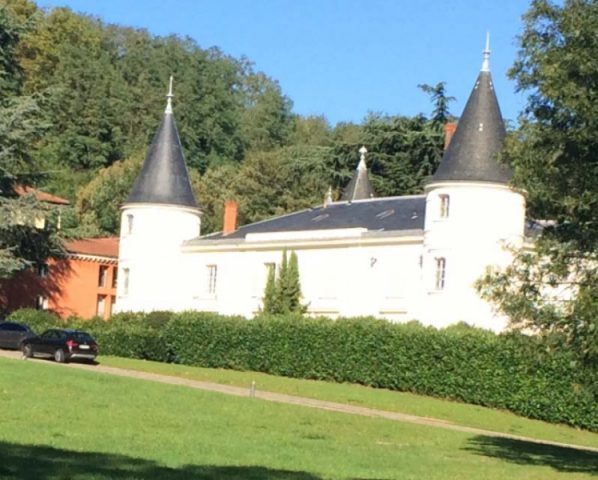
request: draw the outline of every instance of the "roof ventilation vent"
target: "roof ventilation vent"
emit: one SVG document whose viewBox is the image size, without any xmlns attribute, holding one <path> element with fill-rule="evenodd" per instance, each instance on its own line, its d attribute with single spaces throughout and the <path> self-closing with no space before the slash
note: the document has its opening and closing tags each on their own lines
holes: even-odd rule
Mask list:
<svg viewBox="0 0 598 480">
<path fill-rule="evenodd" d="M 395 210 L 394 209 L 390 209 L 379 213 L 376 216 L 376 218 L 381 219 L 386 218 L 394 214 L 395 212 Z"/>
<path fill-rule="evenodd" d="M 312 221 L 317 222 L 319 222 L 329 217 L 329 214 L 327 213 L 316 216 L 312 220 Z"/>
</svg>

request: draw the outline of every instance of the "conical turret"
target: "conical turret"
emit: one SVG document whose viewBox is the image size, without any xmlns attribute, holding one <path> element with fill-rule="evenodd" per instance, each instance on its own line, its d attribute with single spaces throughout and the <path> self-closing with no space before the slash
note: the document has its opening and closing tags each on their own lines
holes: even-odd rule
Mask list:
<svg viewBox="0 0 598 480">
<path fill-rule="evenodd" d="M 432 178 L 431 183 L 450 181 L 480 181 L 507 184 L 511 177 L 511 172 L 509 168 L 499 163 L 497 157 L 506 134 L 489 67 L 489 38 L 487 38 L 482 67 L 451 141 L 436 172 Z"/>
<path fill-rule="evenodd" d="M 360 161 L 356 170 L 355 171 L 351 180 L 344 191 L 341 200 L 344 201 L 350 201 L 367 199 L 375 197 L 375 193 L 368 176 L 368 172 L 366 164 L 365 157 L 367 150 L 364 145 L 359 149 L 360 157 Z"/>
<path fill-rule="evenodd" d="M 171 76 L 167 104 L 163 118 L 148 150 L 142 169 L 135 182 L 132 191 L 124 204 L 136 203 L 173 205 L 193 208 L 197 209 L 197 204 L 192 191 L 181 144 L 172 109 L 172 78 Z"/>
</svg>

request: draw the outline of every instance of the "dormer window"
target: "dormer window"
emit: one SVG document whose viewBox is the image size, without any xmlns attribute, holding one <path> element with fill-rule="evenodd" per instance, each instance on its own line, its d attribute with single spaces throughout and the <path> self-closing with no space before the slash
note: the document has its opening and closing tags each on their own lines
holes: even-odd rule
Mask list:
<svg viewBox="0 0 598 480">
<path fill-rule="evenodd" d="M 440 202 L 440 206 L 439 215 L 441 219 L 444 219 L 449 217 L 450 202 L 450 198 L 448 194 L 442 194 L 440 195 L 439 196 Z"/>
</svg>

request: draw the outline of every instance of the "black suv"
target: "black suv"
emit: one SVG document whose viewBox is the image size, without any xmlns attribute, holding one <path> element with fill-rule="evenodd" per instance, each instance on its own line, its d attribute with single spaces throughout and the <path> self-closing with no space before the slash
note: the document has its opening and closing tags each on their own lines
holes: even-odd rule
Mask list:
<svg viewBox="0 0 598 480">
<path fill-rule="evenodd" d="M 78 330 L 62 329 L 50 329 L 38 336 L 26 339 L 22 343 L 22 350 L 24 357 L 28 358 L 38 356 L 42 357 L 53 358 L 56 362 L 63 363 L 72 359 L 82 359 L 90 361 L 94 361 L 98 354 L 98 346 L 94 339 L 87 333 Z"/>
</svg>

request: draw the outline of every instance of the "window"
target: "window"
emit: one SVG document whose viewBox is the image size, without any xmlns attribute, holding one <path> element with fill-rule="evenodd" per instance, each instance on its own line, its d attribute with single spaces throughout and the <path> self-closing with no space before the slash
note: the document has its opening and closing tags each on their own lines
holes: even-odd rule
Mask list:
<svg viewBox="0 0 598 480">
<path fill-rule="evenodd" d="M 123 284 L 123 295 L 128 295 L 129 289 L 129 282 L 130 272 L 129 268 L 125 268 L 124 270 L 123 268 L 123 275 L 124 279 Z"/>
<path fill-rule="evenodd" d="M 106 285 L 106 279 L 108 270 L 108 266 L 100 266 L 99 269 L 98 286 L 103 287 L 107 286 Z"/>
<path fill-rule="evenodd" d="M 103 318 L 106 310 L 106 296 L 104 295 L 98 295 L 97 300 L 96 311 L 96 315 Z"/>
<path fill-rule="evenodd" d="M 127 225 L 126 229 L 127 235 L 131 235 L 133 232 L 133 222 L 134 218 L 132 214 L 128 214 L 127 217 Z"/>
<path fill-rule="evenodd" d="M 113 268 L 112 271 L 112 288 L 115 289 L 117 288 L 118 283 L 118 268 Z"/>
<path fill-rule="evenodd" d="M 438 291 L 444 289 L 445 285 L 446 261 L 445 257 L 440 257 L 435 259 L 436 263 L 435 283 L 435 287 Z"/>
<path fill-rule="evenodd" d="M 450 199 L 449 195 L 445 194 L 441 194 L 440 196 L 439 194 L 440 202 L 440 218 L 448 218 L 449 216 Z"/>
<path fill-rule="evenodd" d="M 217 265 L 207 265 L 208 273 L 208 293 L 211 294 L 215 294 L 216 292 L 217 276 Z"/>
<path fill-rule="evenodd" d="M 41 263 L 37 265 L 37 275 L 42 278 L 46 278 L 48 276 L 49 270 L 48 264 L 45 263 Z"/>
<path fill-rule="evenodd" d="M 40 310 L 44 310 L 48 309 L 48 299 L 46 296 L 42 295 L 37 295 L 35 298 L 35 309 Z"/>
</svg>

